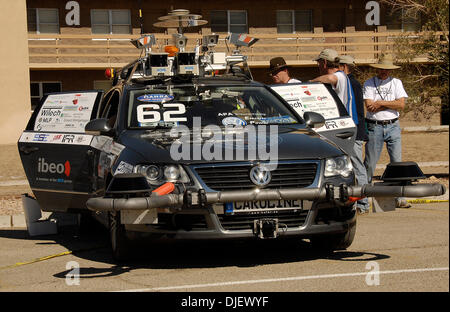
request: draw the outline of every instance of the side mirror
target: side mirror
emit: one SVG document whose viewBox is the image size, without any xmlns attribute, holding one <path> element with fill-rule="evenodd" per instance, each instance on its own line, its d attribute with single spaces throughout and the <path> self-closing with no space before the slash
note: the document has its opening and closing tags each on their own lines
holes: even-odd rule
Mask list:
<svg viewBox="0 0 450 312">
<path fill-rule="evenodd" d="M 109 119 L 103 118 L 98 118 L 100 119 L 96 119 L 92 120 L 86 124 L 85 129 L 85 133 L 87 134 L 96 135 L 100 135 L 113 136 L 114 134 L 114 130 Z"/>
<path fill-rule="evenodd" d="M 305 121 L 307 127 L 312 128 L 318 128 L 322 127 L 325 123 L 325 119 L 324 118 L 321 114 L 313 112 L 305 112 L 303 116 L 303 118 Z"/>
</svg>

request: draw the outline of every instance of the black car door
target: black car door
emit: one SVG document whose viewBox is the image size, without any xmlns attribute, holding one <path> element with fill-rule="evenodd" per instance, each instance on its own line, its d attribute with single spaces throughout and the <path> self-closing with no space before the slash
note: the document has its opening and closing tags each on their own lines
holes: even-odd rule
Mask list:
<svg viewBox="0 0 450 312">
<path fill-rule="evenodd" d="M 93 150 L 91 146 L 92 136 L 84 133 L 84 127 L 90 120 L 96 118 L 99 104 L 104 91 L 90 91 L 53 93 L 46 95 L 34 111 L 25 130 L 20 137 L 18 144 L 20 157 L 31 189 L 43 211 L 64 211 L 86 209 L 84 202 L 95 193 L 96 187 L 94 183 Z"/>
<path fill-rule="evenodd" d="M 313 130 L 320 135 L 333 142 L 337 145 L 349 155 L 353 155 L 353 148 L 357 130 L 355 124 L 337 95 L 332 89 L 330 85 L 318 83 L 305 83 L 295 84 L 274 85 L 270 87 L 276 92 L 302 117 L 304 112 L 310 111 L 322 114 L 325 119 L 325 125 L 320 128 Z"/>
</svg>

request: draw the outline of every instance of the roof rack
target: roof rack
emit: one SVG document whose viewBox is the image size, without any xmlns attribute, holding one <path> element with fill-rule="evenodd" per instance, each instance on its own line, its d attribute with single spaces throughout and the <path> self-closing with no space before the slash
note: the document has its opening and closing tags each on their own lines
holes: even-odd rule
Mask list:
<svg viewBox="0 0 450 312">
<path fill-rule="evenodd" d="M 231 33 L 224 39 L 228 49 L 228 43 L 236 46 L 229 56 L 224 52 L 215 52 L 214 47 L 218 44 L 219 38 L 218 34 L 204 35 L 200 43 L 198 39 L 194 51 L 186 51 L 187 37 L 183 35 L 185 28 L 195 27 L 207 24 L 207 20 L 201 20 L 202 15 L 192 14 L 186 9 L 176 9 L 163 16 L 158 18 L 158 22 L 154 23 L 154 27 L 171 28 L 177 28 L 178 32 L 172 35 L 173 46 L 165 46 L 165 52 L 152 52 L 152 46 L 156 45 L 156 37 L 152 34 L 144 34 L 138 39 L 131 40 L 132 45 L 141 50 L 141 57 L 126 65 L 118 70 L 113 83 L 114 85 L 121 81 L 125 83 L 132 81 L 150 81 L 157 78 L 162 79 L 177 76 L 189 76 L 208 77 L 217 75 L 221 72 L 227 76 L 231 75 L 248 77 L 246 79 L 254 80 L 247 62 L 247 57 L 240 52 L 240 47 L 249 47 L 259 40 L 246 34 Z"/>
</svg>

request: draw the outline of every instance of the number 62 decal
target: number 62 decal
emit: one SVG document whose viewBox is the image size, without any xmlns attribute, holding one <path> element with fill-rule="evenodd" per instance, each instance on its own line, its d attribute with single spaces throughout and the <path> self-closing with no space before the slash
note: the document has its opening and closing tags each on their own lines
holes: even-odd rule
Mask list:
<svg viewBox="0 0 450 312">
<path fill-rule="evenodd" d="M 137 106 L 137 119 L 139 123 L 150 122 L 158 122 L 162 120 L 168 122 L 186 121 L 188 119 L 185 117 L 174 117 L 177 115 L 181 115 L 186 112 L 185 105 L 180 103 L 162 103 L 162 108 L 166 109 L 175 108 L 172 110 L 167 110 L 163 112 L 162 117 L 163 117 L 161 120 L 161 113 L 157 110 L 161 109 L 160 104 L 144 104 Z"/>
</svg>

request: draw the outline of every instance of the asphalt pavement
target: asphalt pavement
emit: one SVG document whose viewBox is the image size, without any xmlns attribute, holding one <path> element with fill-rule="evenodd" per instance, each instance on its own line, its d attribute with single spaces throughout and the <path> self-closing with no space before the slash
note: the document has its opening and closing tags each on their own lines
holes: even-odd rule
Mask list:
<svg viewBox="0 0 450 312">
<path fill-rule="evenodd" d="M 277 240 L 250 242 L 228 243 L 210 242 L 139 244 L 140 251 L 135 259 L 125 263 L 114 263 L 110 253 L 107 231 L 99 226 L 87 234 L 79 233 L 76 227 L 67 226 L 57 235 L 29 237 L 25 228 L 0 229 L 0 291 L 63 292 L 123 291 L 142 292 L 183 292 L 182 296 L 210 292 L 228 293 L 233 292 L 253 293 L 258 292 L 401 292 L 449 292 L 449 207 L 447 203 L 413 204 L 412 208 L 358 216 L 357 232 L 354 243 L 345 251 L 337 251 L 330 255 L 321 254 L 312 250 L 307 241 L 281 241 Z"/>
</svg>

